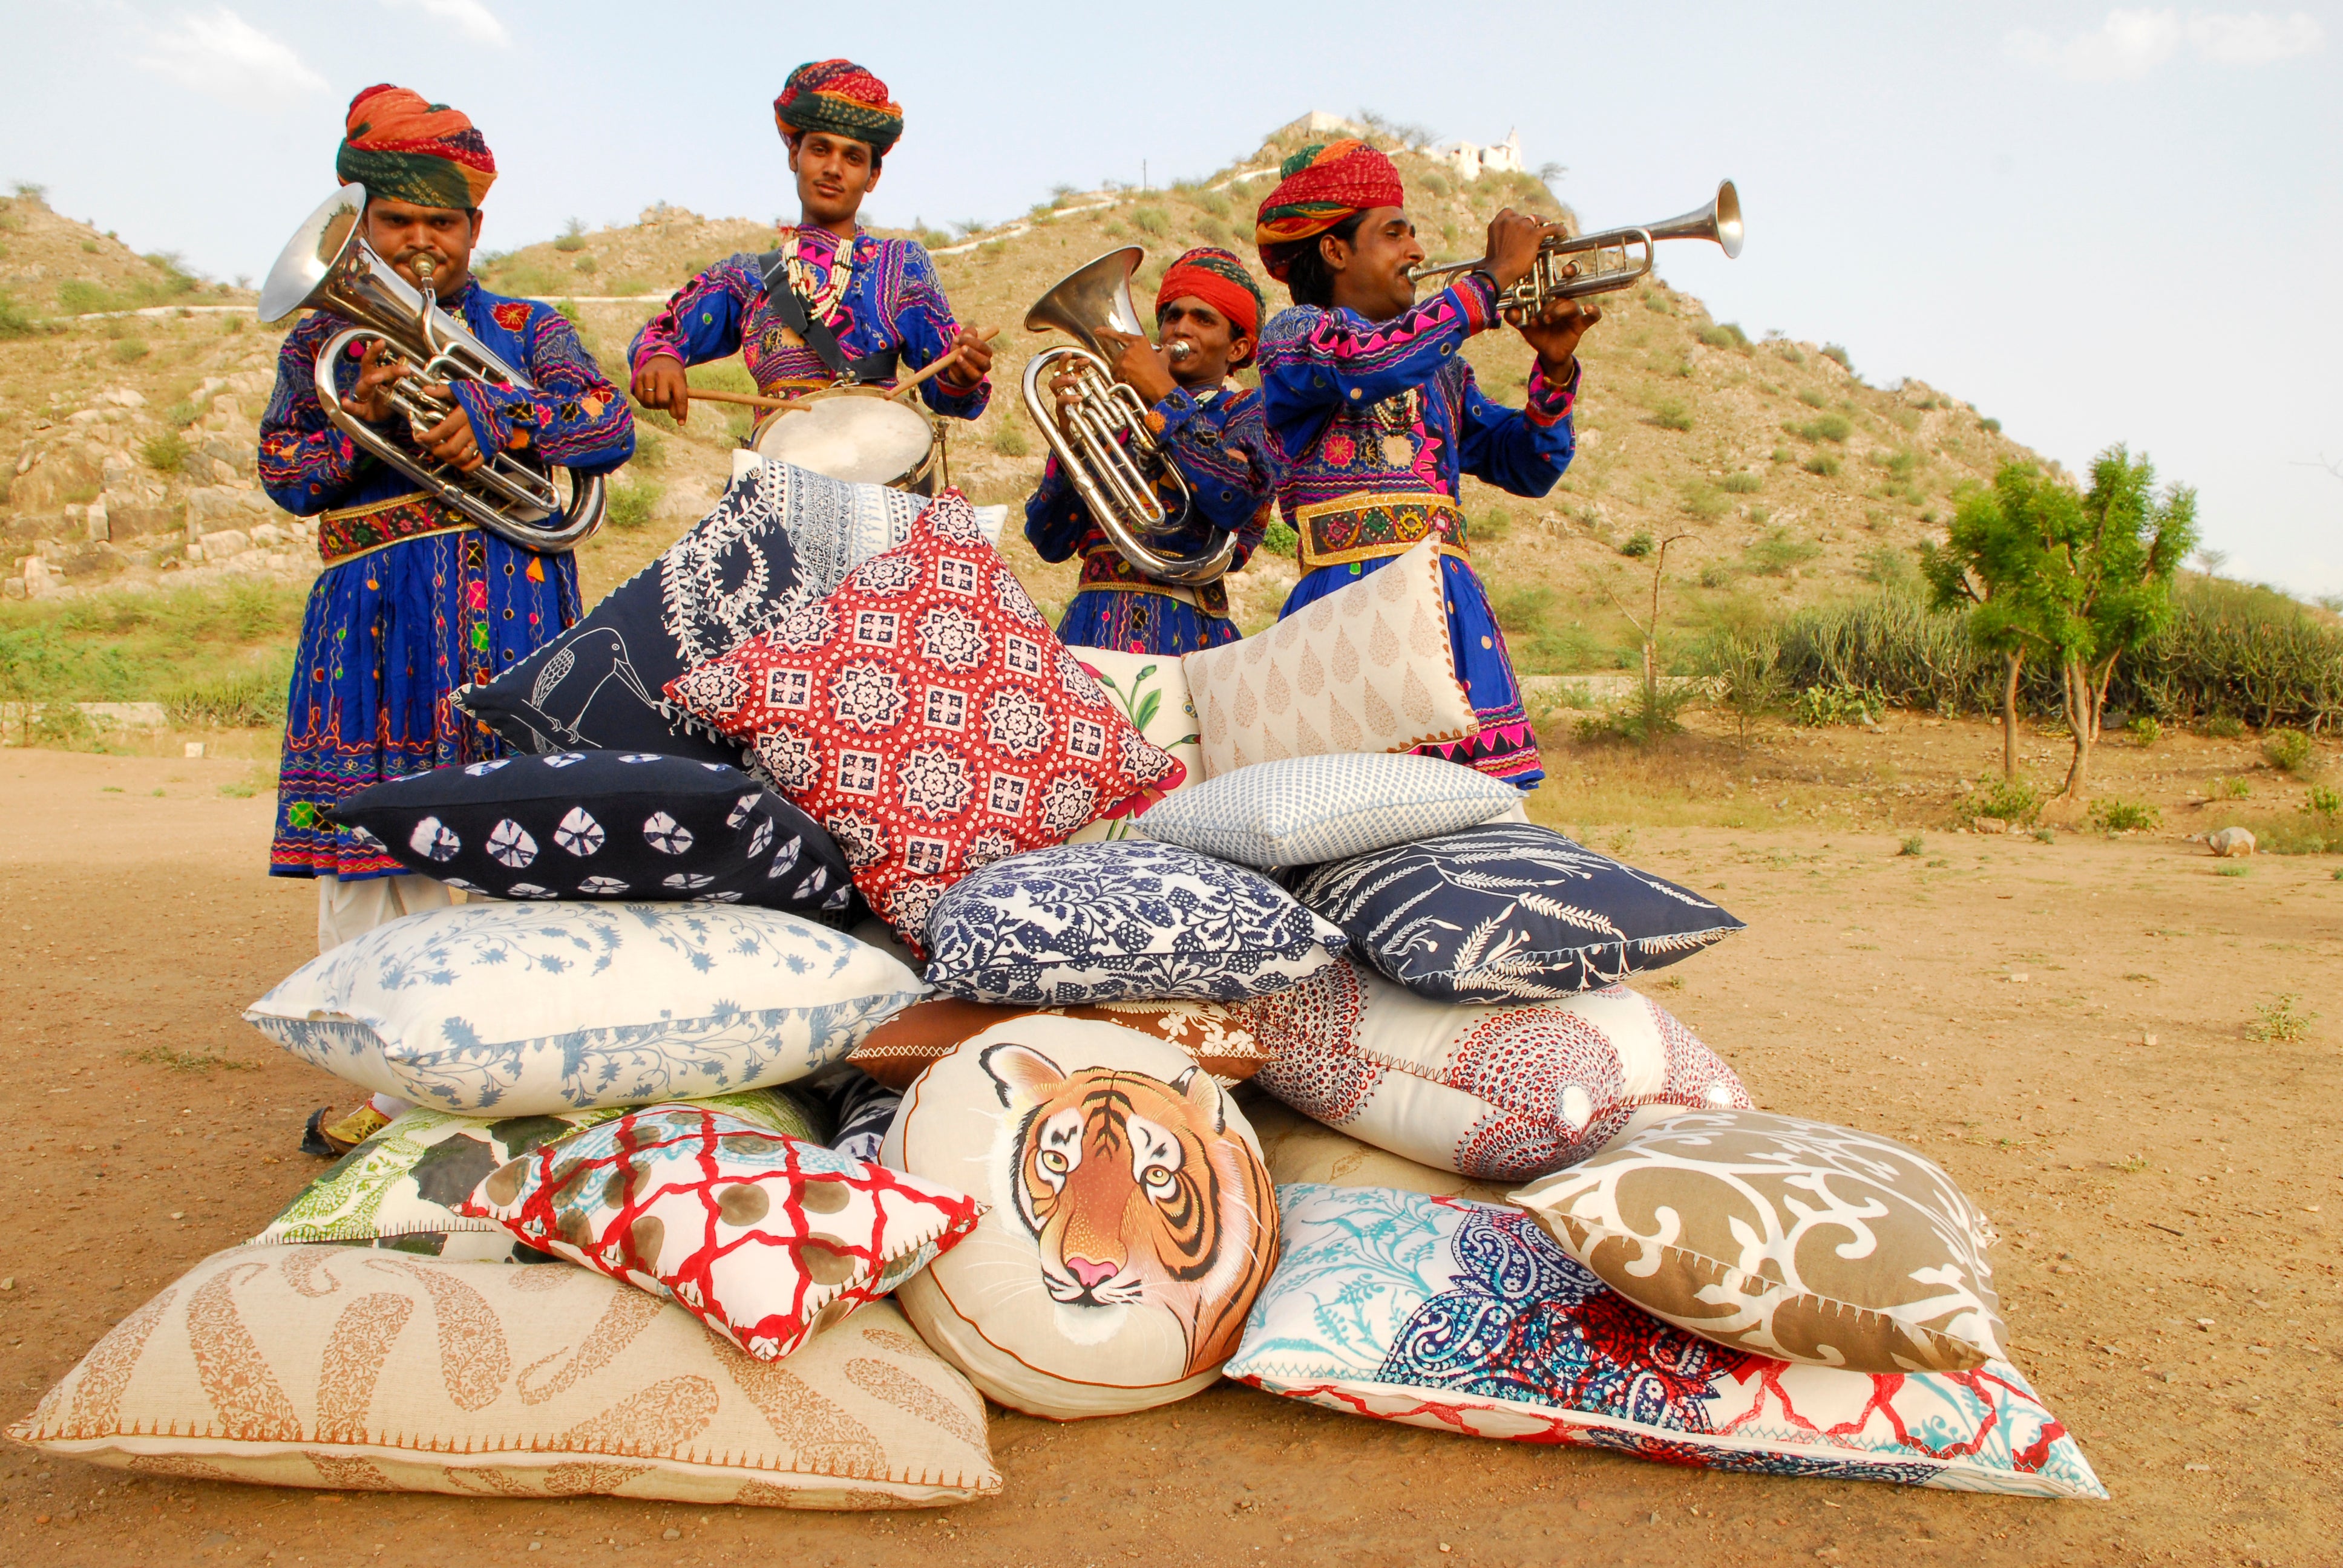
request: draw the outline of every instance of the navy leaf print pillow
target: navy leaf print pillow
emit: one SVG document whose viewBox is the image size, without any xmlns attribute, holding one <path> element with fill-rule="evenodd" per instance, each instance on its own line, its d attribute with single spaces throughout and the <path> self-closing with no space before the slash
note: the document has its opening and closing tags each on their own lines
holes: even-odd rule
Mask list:
<svg viewBox="0 0 2343 1568">
<path fill-rule="evenodd" d="M 1744 922 L 1688 890 L 1583 847 L 1552 829 L 1530 824 L 1498 822 L 1321 865 L 1300 876 L 1294 889 L 1300 901 L 1351 936 L 1350 954 L 1413 993 L 1436 1000 L 1483 1005 L 1559 999 L 1675 962 L 1743 928 Z"/>
<path fill-rule="evenodd" d="M 843 922 L 854 900 L 848 868 L 834 841 L 797 807 L 734 768 L 719 763 L 644 752 L 587 751 L 499 759 L 437 770 L 373 786 L 343 799 L 333 810 L 334 820 L 369 835 L 408 870 L 502 900 L 618 900 L 740 903 L 780 910 L 836 925 Z"/>
</svg>

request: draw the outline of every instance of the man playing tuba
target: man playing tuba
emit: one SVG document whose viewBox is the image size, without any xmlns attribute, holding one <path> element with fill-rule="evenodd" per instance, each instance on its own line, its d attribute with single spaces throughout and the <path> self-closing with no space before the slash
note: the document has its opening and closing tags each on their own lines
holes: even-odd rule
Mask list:
<svg viewBox="0 0 2343 1568">
<path fill-rule="evenodd" d="M 1469 337 L 1499 326 L 1498 292 L 1530 273 L 1547 226 L 1507 209 L 1490 224 L 1485 263 L 1419 304 L 1411 272 L 1423 261 L 1397 169 L 1384 154 L 1354 139 L 1306 147 L 1287 160 L 1257 216 L 1256 239 L 1271 276 L 1287 282 L 1295 303 L 1264 328 L 1260 357 L 1266 427 L 1278 476 L 1277 504 L 1298 536 L 1302 575 L 1280 614 L 1288 617 L 1403 554 L 1428 536 L 1441 538 L 1453 667 L 1482 725 L 1475 739 L 1419 748 L 1531 789 L 1544 775 L 1501 629 L 1467 555 L 1466 520 L 1458 505 L 1460 476 L 1468 473 L 1517 496 L 1544 496 L 1558 479 L 1574 451 L 1570 413 L 1580 377 L 1574 348 L 1602 312 L 1592 304 L 1557 300 L 1516 326 L 1536 356 L 1523 410 L 1501 407 L 1483 397 L 1459 348 Z"/>
<path fill-rule="evenodd" d="M 915 241 L 879 238 L 861 228 L 856 216 L 902 129 L 902 115 L 880 80 L 850 61 L 809 62 L 791 73 L 773 107 L 801 204 L 799 222 L 780 229 L 781 246 L 761 256 L 738 253 L 690 279 L 638 334 L 629 351 L 635 397 L 681 420 L 689 410 L 686 367 L 738 353 L 767 396 L 789 397 L 846 380 L 880 387 L 893 386 L 900 368 L 922 369 L 947 354 L 958 360 L 921 386 L 920 395 L 935 413 L 975 419 L 987 406 L 991 350 L 977 335 L 956 325 L 927 251 Z"/>
<path fill-rule="evenodd" d="M 1272 484 L 1264 462 L 1261 396 L 1229 378 L 1252 362 L 1264 301 L 1240 258 L 1222 248 L 1191 249 L 1167 268 L 1155 302 L 1161 348 L 1138 338 L 1121 338 L 1115 371 L 1150 407 L 1150 425 L 1190 487 L 1195 513 L 1188 528 L 1161 542 L 1167 554 L 1202 555 L 1223 531 L 1237 536 L 1230 569 L 1238 569 L 1259 544 L 1271 514 Z M 1241 635 L 1229 616 L 1226 589 L 1219 579 L 1192 586 L 1159 582 L 1125 559 L 1093 519 L 1052 457 L 1026 510 L 1026 535 L 1043 560 L 1060 561 L 1079 551 L 1082 559 L 1081 585 L 1057 631 L 1066 644 L 1176 656 L 1234 640 Z M 1062 399 L 1074 379 L 1069 371 L 1059 376 L 1052 390 Z"/>
</svg>

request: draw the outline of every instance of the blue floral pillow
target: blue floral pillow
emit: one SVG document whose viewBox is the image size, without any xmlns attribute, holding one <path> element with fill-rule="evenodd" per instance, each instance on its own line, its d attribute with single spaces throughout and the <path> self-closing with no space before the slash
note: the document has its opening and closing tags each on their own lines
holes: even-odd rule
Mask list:
<svg viewBox="0 0 2343 1568">
<path fill-rule="evenodd" d="M 1262 875 L 1173 845 L 1127 839 L 1053 847 L 1011 856 L 972 873 L 945 893 L 931 914 L 926 934 L 932 957 L 926 978 L 941 993 L 981 1001 L 1051 1005 L 1141 1000 L 1197 999 L 1230 1001 L 1282 990 L 1333 960 L 1348 941 L 1342 932 L 1306 910 Z"/>
<path fill-rule="evenodd" d="M 1279 1186 L 1282 1247 L 1275 1273 L 1255 1300 L 1228 1378 L 1341 1412 L 1483 1437 L 1605 1449 L 1668 1462 L 1751 1473 L 1859 1480 L 2052 1498 L 2100 1499 L 2107 1495 L 2079 1447 L 2013 1365 L 1996 1360 L 1965 1372 L 1880 1374 L 1783 1362 L 1703 1339 L 1646 1314 L 1569 1256 L 1523 1211 L 1414 1192 L 1298 1183 Z"/>
<path fill-rule="evenodd" d="M 1744 928 L 1744 922 L 1689 890 L 1591 850 L 1546 828 L 1524 823 L 1491 823 L 1315 867 L 1297 881 L 1299 901 L 1350 934 L 1351 954 L 1418 996 L 1469 1005 L 1554 1000 L 1621 982 L 1633 974 L 1665 967 Z"/>
</svg>

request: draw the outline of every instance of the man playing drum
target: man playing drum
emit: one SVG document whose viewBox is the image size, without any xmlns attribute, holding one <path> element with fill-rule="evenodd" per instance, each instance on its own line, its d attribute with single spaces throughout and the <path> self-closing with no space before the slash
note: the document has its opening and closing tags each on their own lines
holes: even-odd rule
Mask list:
<svg viewBox="0 0 2343 1568">
<path fill-rule="evenodd" d="M 290 688 L 270 874 L 317 880 L 321 951 L 397 916 L 449 902 L 442 883 L 406 873 L 379 846 L 327 820 L 326 810 L 347 795 L 383 780 L 501 755 L 506 749 L 488 727 L 461 718 L 444 699 L 456 685 L 488 679 L 568 628 L 581 613 L 576 564 L 570 553 L 537 554 L 478 528 L 420 490 L 409 477 L 365 455 L 327 419 L 314 382 L 321 346 L 352 322 L 316 309 L 287 335 L 258 442 L 258 474 L 271 499 L 294 515 L 317 515 L 324 568 L 308 597 Z M 441 307 L 535 384 L 530 393 L 468 379 L 437 388 L 458 410 L 417 437 L 385 393 L 411 368 L 376 351 L 335 367 L 343 408 L 400 443 L 468 472 L 491 453 L 531 454 L 581 477 L 609 472 L 632 456 L 634 423 L 624 397 L 604 377 L 566 319 L 548 306 L 489 295 L 468 272 L 496 165 L 483 137 L 462 113 L 385 84 L 364 90 L 351 102 L 335 168 L 341 181 L 366 186 L 365 237 L 410 283 L 429 273 Z M 329 1133 L 344 1148 L 382 1125 L 381 1114 L 362 1108 Z"/>
<path fill-rule="evenodd" d="M 1156 299 L 1161 348 L 1136 338 L 1122 339 L 1115 373 L 1150 406 L 1150 424 L 1194 498 L 1191 527 L 1159 542 L 1163 554 L 1184 558 L 1206 554 L 1225 532 L 1237 537 L 1230 570 L 1239 569 L 1260 542 L 1272 508 L 1272 480 L 1264 462 L 1261 396 L 1230 380 L 1231 372 L 1251 365 L 1264 305 L 1260 291 L 1238 256 L 1209 246 L 1186 252 L 1167 268 Z M 1082 559 L 1081 587 L 1057 630 L 1065 644 L 1175 656 L 1234 640 L 1241 635 L 1229 616 L 1226 589 L 1220 579 L 1192 586 L 1159 582 L 1125 559 L 1092 518 L 1053 457 L 1026 509 L 1026 535 L 1043 560 L 1060 561 L 1079 551 Z M 1068 371 L 1052 389 L 1065 396 L 1073 379 Z M 1176 498 L 1167 485 L 1161 489 L 1167 506 Z"/>
<path fill-rule="evenodd" d="M 800 221 L 780 229 L 780 248 L 761 256 L 738 253 L 690 279 L 638 334 L 628 353 L 638 400 L 683 420 L 689 407 L 686 367 L 739 353 L 762 392 L 774 397 L 799 395 L 848 380 L 880 387 L 893 386 L 900 368 L 922 369 L 948 354 L 957 359 L 919 388 L 929 407 L 939 414 L 975 419 L 987 405 L 991 349 L 974 333 L 956 326 L 928 253 L 914 241 L 880 238 L 860 228 L 856 215 L 902 130 L 902 114 L 876 76 L 846 60 L 806 63 L 790 74 L 773 107 L 800 199 Z"/>
<path fill-rule="evenodd" d="M 1544 777 L 1501 630 L 1469 557 L 1459 486 L 1465 472 L 1517 496 L 1542 497 L 1555 484 L 1574 451 L 1570 413 L 1580 377 L 1574 348 L 1602 312 L 1593 304 L 1556 300 L 1516 327 L 1536 356 L 1522 411 L 1487 401 L 1459 349 L 1468 337 L 1500 325 L 1497 293 L 1531 272 L 1546 226 L 1507 209 L 1489 225 L 1486 263 L 1419 304 L 1411 272 L 1423 262 L 1397 168 L 1383 154 L 1354 139 L 1308 147 L 1286 160 L 1257 217 L 1256 239 L 1271 276 L 1288 283 L 1295 303 L 1265 327 L 1260 355 L 1265 419 L 1282 513 L 1297 533 L 1302 575 L 1280 614 L 1288 617 L 1403 554 L 1428 536 L 1441 539 L 1453 666 L 1482 725 L 1475 739 L 1419 748 L 1531 789 Z"/>
</svg>

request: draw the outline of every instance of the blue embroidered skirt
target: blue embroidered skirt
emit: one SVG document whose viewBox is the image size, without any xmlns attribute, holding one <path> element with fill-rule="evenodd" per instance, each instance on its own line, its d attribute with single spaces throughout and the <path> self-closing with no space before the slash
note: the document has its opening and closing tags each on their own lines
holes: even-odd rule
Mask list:
<svg viewBox="0 0 2343 1568">
<path fill-rule="evenodd" d="M 1092 589 L 1076 594 L 1057 628 L 1060 640 L 1070 647 L 1087 647 L 1136 653 L 1176 656 L 1238 640 L 1241 634 L 1232 620 L 1206 613 L 1182 600 L 1159 594 L 1116 589 Z"/>
<path fill-rule="evenodd" d="M 488 679 L 577 622 L 581 612 L 575 559 L 570 554 L 538 556 L 478 529 L 466 528 L 407 539 L 328 566 L 315 583 L 305 613 L 291 683 L 270 871 L 273 876 L 354 879 L 400 874 L 405 868 L 381 852 L 367 850 L 321 819 L 320 809 L 376 782 L 503 754 L 507 749 L 488 728 L 456 712 L 446 697 L 458 684 Z"/>
<path fill-rule="evenodd" d="M 1456 556 L 1442 557 L 1453 666 L 1481 723 L 1480 733 L 1469 741 L 1430 743 L 1415 749 L 1474 768 L 1528 790 L 1544 781 L 1542 762 L 1503 637 L 1483 587 L 1469 562 Z M 1388 565 L 1394 556 L 1318 568 L 1301 578 L 1280 611 L 1281 619 Z"/>
</svg>

